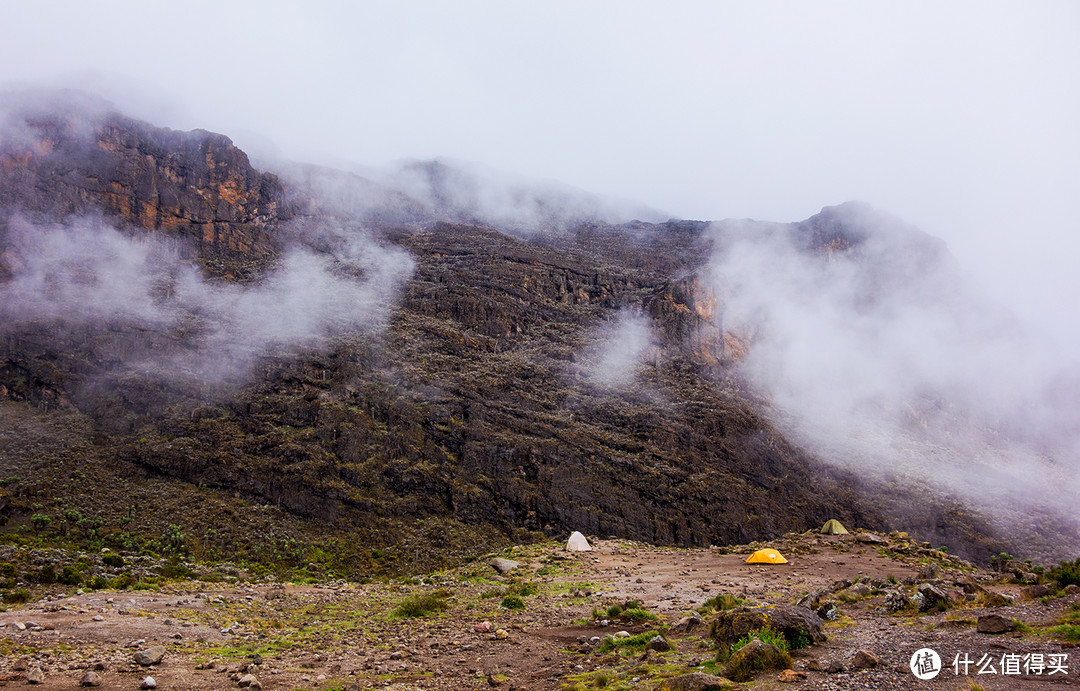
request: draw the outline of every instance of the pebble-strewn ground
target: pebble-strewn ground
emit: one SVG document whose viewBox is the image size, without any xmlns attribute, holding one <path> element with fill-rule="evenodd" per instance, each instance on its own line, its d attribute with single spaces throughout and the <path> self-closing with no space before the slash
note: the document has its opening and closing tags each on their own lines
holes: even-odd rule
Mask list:
<svg viewBox="0 0 1080 691">
<path fill-rule="evenodd" d="M 105 689 L 138 689 L 150 676 L 158 689 L 232 689 L 245 685 L 267 689 L 468 689 L 655 688 L 665 681 L 693 672 L 724 674 L 724 667 L 712 664 L 717 649 L 707 630 L 712 614 L 689 632 L 673 626 L 709 598 L 727 592 L 752 603 L 792 604 L 811 591 L 839 609 L 839 618 L 824 625 L 829 641 L 794 653 L 794 670 L 805 677 L 781 683 L 779 669 L 758 673 L 752 688 L 839 689 L 968 689 L 975 680 L 986 689 L 1051 689 L 1080 682 L 1080 653 L 1043 631 L 1080 609 L 1080 593 L 1031 600 L 1033 592 L 894 534 L 886 544 L 861 543 L 852 536 L 791 535 L 773 544 L 790 559 L 786 565 L 752 565 L 743 563 L 751 548 L 684 550 L 597 539 L 591 553 L 566 553 L 558 544 L 521 547 L 500 555 L 520 564 L 502 576 L 483 559 L 460 569 L 405 581 L 316 584 L 177 582 L 152 590 L 61 592 L 0 614 L 0 685 L 22 687 L 34 679 L 42 689 L 76 689 L 82 680 Z M 952 600 L 943 611 L 885 613 L 889 593 L 914 594 L 920 583 L 930 583 Z M 637 645 L 602 653 L 590 640 L 623 631 L 632 635 L 651 630 L 664 631 L 672 649 L 662 653 Z M 1068 673 L 1003 675 L 1000 661 L 1035 654 L 1046 662 L 1067 663 Z M 938 651 L 946 668 L 934 681 L 917 680 L 907 668 L 913 653 L 924 646 Z M 391 613 L 404 599 L 441 593 L 448 609 L 416 618 L 395 618 Z M 987 612 L 1022 621 L 1029 629 L 998 634 L 977 633 L 975 621 Z M 635 599 L 657 619 L 633 622 L 606 614 L 608 606 Z M 972 659 L 968 676 L 957 676 L 951 667 L 956 654 Z M 134 661 L 137 651 L 160 652 L 161 662 L 146 667 Z M 501 608 L 505 595 L 519 594 L 525 609 Z M 997 673 L 975 675 L 985 654 Z"/>
</svg>

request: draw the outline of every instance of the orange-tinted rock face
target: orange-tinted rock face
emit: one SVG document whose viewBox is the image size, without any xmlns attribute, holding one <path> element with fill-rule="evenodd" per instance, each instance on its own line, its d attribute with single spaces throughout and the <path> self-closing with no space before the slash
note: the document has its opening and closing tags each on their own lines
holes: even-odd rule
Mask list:
<svg viewBox="0 0 1080 691">
<path fill-rule="evenodd" d="M 281 206 L 282 186 L 276 177 L 253 169 L 246 155 L 226 137 L 204 131 L 180 132 L 154 127 L 116 115 L 107 115 L 92 124 L 60 118 L 26 119 L 21 137 L 0 143 L 0 192 L 6 200 L 19 200 L 21 211 L 37 216 L 54 217 L 91 212 L 97 208 L 129 225 L 192 239 L 202 256 L 232 253 L 262 255 L 276 251 L 273 228 L 291 214 Z"/>
<path fill-rule="evenodd" d="M 690 350 L 693 358 L 705 366 L 715 366 L 722 363 L 726 355 L 725 338 L 721 331 L 718 297 L 696 274 L 668 284 L 649 305 L 650 314 L 661 325 L 668 340 L 674 343 L 681 343 Z"/>
</svg>

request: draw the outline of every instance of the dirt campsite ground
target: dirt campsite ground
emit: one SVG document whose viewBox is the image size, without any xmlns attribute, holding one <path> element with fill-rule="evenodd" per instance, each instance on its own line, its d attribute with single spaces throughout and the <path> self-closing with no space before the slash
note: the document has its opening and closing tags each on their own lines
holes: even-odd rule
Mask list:
<svg viewBox="0 0 1080 691">
<path fill-rule="evenodd" d="M 677 624 L 712 597 L 726 593 L 752 604 L 792 604 L 811 591 L 836 605 L 838 617 L 823 624 L 828 641 L 793 651 L 794 682 L 782 682 L 778 668 L 757 673 L 746 689 L 1055 689 L 1080 682 L 1080 654 L 1049 629 L 1080 619 L 1080 593 L 1060 591 L 1048 596 L 893 533 L 884 543 L 862 542 L 852 535 L 826 536 L 805 532 L 770 543 L 788 557 L 787 565 L 753 565 L 744 561 L 758 544 L 735 548 L 674 549 L 615 540 L 592 540 L 593 552 L 567 553 L 559 543 L 516 547 L 497 556 L 517 562 L 504 576 L 483 558 L 455 570 L 408 579 L 362 584 L 340 582 L 300 585 L 261 581 L 231 583 L 173 582 L 153 590 L 65 592 L 55 586 L 46 598 L 0 613 L 0 686 L 69 689 L 95 682 L 103 689 L 137 689 L 151 676 L 159 689 L 367 689 L 651 689 L 673 684 L 695 689 L 692 673 L 724 675 L 708 625 L 717 614 L 706 609 L 703 626 Z M 888 614 L 885 601 L 891 591 L 915 593 L 920 583 L 929 583 L 951 596 L 949 604 L 920 614 L 913 606 Z M 666 652 L 628 643 L 602 653 L 596 642 L 623 631 L 644 642 L 643 632 L 661 631 L 672 648 Z M 912 654 L 925 647 L 938 652 L 943 670 L 931 681 L 918 680 L 908 667 Z M 975 621 L 989 612 L 1020 622 L 1020 629 L 998 634 L 978 633 Z M 1005 674 L 1002 665 L 1019 660 L 1054 662 L 1058 668 L 1028 669 L 1028 674 Z M 155 665 L 138 664 L 134 655 L 160 646 L 165 654 Z M 630 599 L 641 603 L 633 619 L 616 611 Z M 403 606 L 412 604 L 420 616 L 403 616 Z"/>
</svg>

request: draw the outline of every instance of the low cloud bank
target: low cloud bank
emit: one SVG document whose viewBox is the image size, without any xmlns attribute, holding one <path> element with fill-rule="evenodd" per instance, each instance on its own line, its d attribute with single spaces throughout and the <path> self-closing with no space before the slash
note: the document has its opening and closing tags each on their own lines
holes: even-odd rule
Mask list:
<svg viewBox="0 0 1080 691">
<path fill-rule="evenodd" d="M 1075 510 L 1080 464 L 1080 364 L 1075 357 L 1029 338 L 1011 315 L 972 290 L 942 243 L 892 218 L 859 204 L 828 208 L 821 215 L 801 224 L 769 224 L 730 220 L 713 225 L 716 250 L 707 274 L 723 303 L 723 328 L 751 334 L 754 342 L 740 369 L 771 401 L 777 422 L 825 459 L 871 477 L 900 482 L 919 482 L 995 511 L 1002 506 L 1021 511 L 1034 507 L 1071 517 Z"/>
</svg>

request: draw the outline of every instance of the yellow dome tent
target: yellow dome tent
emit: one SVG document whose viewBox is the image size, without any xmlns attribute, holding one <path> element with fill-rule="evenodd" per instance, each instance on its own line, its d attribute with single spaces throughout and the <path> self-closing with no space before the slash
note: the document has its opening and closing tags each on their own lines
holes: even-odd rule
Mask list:
<svg viewBox="0 0 1080 691">
<path fill-rule="evenodd" d="M 829 535 L 848 534 L 849 532 L 837 519 L 830 519 L 820 528 L 820 533 Z"/>
<path fill-rule="evenodd" d="M 776 550 L 768 548 L 755 551 L 746 561 L 746 563 L 784 564 L 789 562 Z"/>
</svg>

